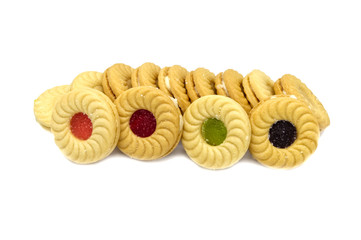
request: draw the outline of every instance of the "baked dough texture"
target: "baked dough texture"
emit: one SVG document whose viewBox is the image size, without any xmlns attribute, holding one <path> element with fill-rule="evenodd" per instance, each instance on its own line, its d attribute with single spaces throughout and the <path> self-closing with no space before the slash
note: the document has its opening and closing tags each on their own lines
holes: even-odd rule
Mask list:
<svg viewBox="0 0 361 240">
<path fill-rule="evenodd" d="M 298 99 L 302 101 L 308 106 L 315 116 L 318 122 L 321 131 L 328 127 L 330 124 L 330 119 L 328 114 L 326 110 L 322 104 L 318 99 L 306 85 L 300 80 L 296 77 L 290 74 L 286 74 L 276 82 L 274 89 L 277 94 L 282 94 L 293 95 Z"/>
<path fill-rule="evenodd" d="M 244 109 L 236 102 L 230 98 L 224 96 L 210 95 L 198 99 L 190 105 L 184 114 L 184 124 L 182 142 L 184 148 L 189 157 L 196 163 L 204 168 L 213 169 L 221 169 L 230 167 L 239 161 L 243 157 L 247 150 L 250 142 L 251 130 L 248 116 Z M 225 139 L 220 145 L 214 146 L 208 144 L 203 137 L 201 133 L 202 124 L 208 119 L 211 119 L 214 118 L 223 122 L 227 130 L 227 134 Z"/>
<path fill-rule="evenodd" d="M 252 72 L 247 75 L 246 76 L 243 81 L 243 87 L 246 94 L 246 96 L 252 107 L 254 107 L 261 101 L 266 100 L 272 96 L 273 94 L 274 96 L 274 91 L 273 87 L 274 83 L 265 73 L 259 70 L 253 70 Z"/>
<path fill-rule="evenodd" d="M 85 71 L 87 72 L 83 72 L 76 76 L 72 82 L 71 87 L 71 89 L 83 88 L 84 87 L 93 88 L 99 91 L 103 92 L 102 81 L 102 79 L 103 73 L 94 71 Z"/>
<path fill-rule="evenodd" d="M 160 90 L 161 90 L 169 96 L 175 98 L 183 113 L 190 104 L 190 101 L 186 91 L 185 85 L 185 81 L 188 71 L 180 65 L 175 65 L 171 67 L 166 67 L 161 70 L 158 77 L 158 85 Z"/>
<path fill-rule="evenodd" d="M 46 128 L 50 128 L 51 118 L 53 109 L 58 99 L 70 91 L 71 87 L 70 85 L 64 85 L 55 87 L 52 88 L 47 90 L 40 95 L 34 102 L 34 114 L 37 122 L 41 124 L 42 126 Z"/>
<path fill-rule="evenodd" d="M 308 107 L 301 101 L 288 96 L 274 96 L 268 100 L 264 101 L 251 110 L 250 118 L 252 133 L 251 141 L 249 149 L 253 157 L 262 164 L 274 168 L 292 168 L 300 165 L 316 150 L 318 142 L 319 134 L 320 134 L 317 121 L 315 117 Z M 269 139 L 269 131 L 273 124 L 282 120 L 288 121 L 293 124 L 297 131 L 297 139 L 288 147 L 284 148 L 280 148 L 273 146 Z"/>
<path fill-rule="evenodd" d="M 82 164 L 94 163 L 108 156 L 115 148 L 119 138 L 120 131 L 119 124 L 120 123 L 118 114 L 115 106 L 108 97 L 99 91 L 89 88 L 84 88 L 80 89 L 75 89 L 61 97 L 55 106 L 52 116 L 51 129 L 55 139 L 55 143 L 66 157 L 70 160 L 77 163 Z M 71 118 L 78 113 L 85 113 L 92 122 L 92 132 L 90 137 L 86 140 L 80 140 L 72 134 L 70 127 Z"/>
<path fill-rule="evenodd" d="M 223 73 L 218 74 L 216 78 L 216 84 L 217 94 L 219 95 L 228 96 L 230 97 L 241 105 L 245 111 L 249 114 L 251 107 L 247 99 L 244 94 L 242 85 L 243 77 L 241 74 L 236 71 L 232 69 L 228 69 Z"/>
<path fill-rule="evenodd" d="M 148 62 L 143 64 L 139 67 L 135 69 L 132 73 L 131 79 L 132 87 L 145 86 L 150 86 L 158 88 L 158 76 L 161 69 L 159 66 L 153 63 Z"/>
<path fill-rule="evenodd" d="M 117 63 L 106 69 L 103 75 L 102 82 L 103 90 L 104 88 L 104 93 L 113 101 L 122 93 L 132 87 L 131 82 L 131 76 L 134 69 L 131 67 L 125 64 L 119 63 Z"/>
<path fill-rule="evenodd" d="M 119 96 L 115 102 L 120 118 L 120 136 L 118 144 L 118 148 L 129 157 L 141 160 L 151 160 L 161 158 L 171 153 L 177 145 L 180 140 L 182 132 L 182 116 L 180 110 L 168 96 L 160 90 L 153 87 L 142 86 L 144 87 L 136 87 L 128 90 Z M 129 123 L 133 113 L 140 109 L 144 109 L 151 112 L 154 116 L 156 120 L 156 128 L 153 134 L 147 137 L 142 138 L 133 133 Z"/>
</svg>

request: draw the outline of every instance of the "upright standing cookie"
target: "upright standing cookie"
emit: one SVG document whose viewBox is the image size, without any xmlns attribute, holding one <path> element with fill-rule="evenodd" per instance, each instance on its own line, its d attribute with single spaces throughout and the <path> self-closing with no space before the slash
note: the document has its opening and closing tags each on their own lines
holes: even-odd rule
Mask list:
<svg viewBox="0 0 361 240">
<path fill-rule="evenodd" d="M 195 101 L 189 106 L 184 114 L 184 124 L 182 142 L 184 148 L 188 155 L 194 162 L 203 167 L 211 169 L 220 169 L 230 167 L 241 159 L 246 152 L 249 146 L 251 130 L 248 116 L 244 109 L 236 102 L 228 97 L 215 95 L 210 95 L 201 98 Z"/>
<path fill-rule="evenodd" d="M 305 102 L 310 109 L 316 117 L 318 123 L 321 130 L 323 130 L 330 125 L 330 119 L 326 110 L 318 99 L 306 85 L 300 80 L 294 76 L 290 74 L 286 74 L 277 81 L 274 89 L 276 94 L 280 94 L 293 95 L 298 99 Z"/>
<path fill-rule="evenodd" d="M 215 83 L 215 75 L 207 69 L 203 68 L 199 68 L 189 73 L 186 78 L 186 87 L 188 95 L 192 102 L 203 96 L 211 95 L 215 95 L 216 94 Z"/>
<path fill-rule="evenodd" d="M 61 85 L 63 86 L 58 86 L 47 90 L 40 95 L 34 102 L 34 114 L 37 121 L 39 123 L 46 128 L 50 128 L 51 118 L 53 109 L 58 99 L 64 95 L 65 94 L 69 92 L 71 87 L 68 85 Z"/>
<path fill-rule="evenodd" d="M 300 165 L 316 150 L 319 136 L 319 130 L 317 120 L 310 110 L 302 101 L 286 96 L 275 96 L 267 100 L 262 102 L 251 110 L 250 119 L 252 131 L 252 136 L 249 150 L 254 158 L 264 165 L 276 168 L 292 168 Z"/>
<path fill-rule="evenodd" d="M 161 70 L 158 77 L 158 85 L 161 90 L 169 96 L 176 99 L 179 106 L 182 109 L 183 113 L 190 104 L 190 100 L 186 92 L 185 84 L 185 80 L 188 73 L 186 69 L 178 65 L 175 65 L 171 67 L 166 67 Z"/>
<path fill-rule="evenodd" d="M 104 89 L 105 94 L 113 101 L 122 93 L 132 87 L 131 81 L 131 77 L 133 70 L 133 68 L 127 65 L 120 63 L 113 65 L 107 69 L 105 71 L 103 75 L 102 81 L 102 85 Z"/>
<path fill-rule="evenodd" d="M 130 157 L 142 160 L 151 160 L 161 158 L 171 153 L 178 143 L 181 137 L 182 131 L 182 116 L 179 109 L 167 95 L 160 90 L 152 87 L 143 86 L 130 89 L 125 92 L 118 97 L 115 102 L 120 116 L 120 136 L 118 144 L 118 148 L 124 153 Z"/>
<path fill-rule="evenodd" d="M 91 71 L 88 71 L 80 73 L 74 80 L 73 80 L 71 85 L 71 89 L 83 88 L 84 87 L 93 88 L 99 91 L 103 92 L 102 82 L 102 78 L 103 74 L 101 72 Z"/>
<path fill-rule="evenodd" d="M 153 63 L 147 62 L 142 65 L 133 71 L 131 78 L 132 86 L 132 87 L 145 86 L 151 86 L 157 88 L 158 88 L 158 76 L 161 69 L 161 68 Z"/>
<path fill-rule="evenodd" d="M 274 96 L 274 91 L 273 87 L 274 83 L 266 74 L 259 70 L 253 70 L 252 72 L 247 75 L 246 76 L 243 80 L 242 84 L 247 98 L 252 107 L 254 107 L 261 101 L 266 100 L 272 96 L 273 94 Z"/>
<path fill-rule="evenodd" d="M 249 113 L 251 109 L 251 107 L 247 99 L 244 94 L 242 84 L 243 76 L 235 70 L 229 69 L 223 73 L 219 73 L 216 77 L 215 83 L 216 83 L 217 94 L 230 97 L 241 105 L 246 112 Z"/>
<path fill-rule="evenodd" d="M 76 163 L 84 164 L 96 162 L 108 156 L 115 148 L 119 138 L 119 117 L 115 106 L 108 97 L 99 91 L 88 88 L 76 89 L 62 96 L 56 104 L 52 114 L 51 129 L 54 135 L 55 142 L 59 148 L 67 158 Z"/>
</svg>

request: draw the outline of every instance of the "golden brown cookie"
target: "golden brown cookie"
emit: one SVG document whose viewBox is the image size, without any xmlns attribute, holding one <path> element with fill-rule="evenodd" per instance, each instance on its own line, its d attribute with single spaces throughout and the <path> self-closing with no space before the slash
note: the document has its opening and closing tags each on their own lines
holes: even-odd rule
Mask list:
<svg viewBox="0 0 361 240">
<path fill-rule="evenodd" d="M 179 106 L 183 112 L 184 112 L 189 105 L 190 105 L 190 101 L 186 91 L 185 85 L 185 81 L 188 71 L 184 68 L 178 65 L 175 65 L 171 67 L 166 67 L 161 70 L 158 77 L 158 85 L 161 90 L 169 96 L 176 99 Z"/>
<path fill-rule="evenodd" d="M 64 155 L 71 161 L 82 164 L 94 163 L 108 156 L 115 148 L 119 138 L 119 117 L 115 106 L 109 98 L 99 91 L 89 88 L 83 88 L 79 89 L 75 89 L 62 96 L 56 104 L 52 114 L 51 129 L 55 139 L 55 142 Z"/>
<path fill-rule="evenodd" d="M 157 84 L 158 78 L 159 73 L 161 69 L 161 68 L 153 63 L 147 62 L 142 65 L 133 71 L 131 78 L 132 87 L 143 86 L 150 86 L 158 88 L 158 82 Z"/>
<path fill-rule="evenodd" d="M 118 97 L 115 102 L 120 116 L 120 136 L 118 144 L 118 148 L 124 153 L 130 157 L 142 160 L 151 160 L 161 158 L 172 152 L 177 145 L 181 137 L 183 120 L 179 109 L 167 95 L 160 90 L 153 87 L 144 86 L 130 89 L 125 92 Z"/>
<path fill-rule="evenodd" d="M 221 169 L 230 167 L 239 161 L 247 151 L 250 141 L 251 130 L 248 116 L 244 109 L 234 100 L 225 96 L 213 95 L 209 95 L 198 99 L 189 106 L 184 114 L 184 124 L 182 142 L 184 148 L 188 155 L 194 162 L 203 167 L 211 169 Z"/>
<path fill-rule="evenodd" d="M 71 85 L 71 89 L 81 88 L 86 87 L 93 88 L 102 92 L 103 92 L 102 82 L 102 78 L 103 74 L 101 72 L 91 71 L 88 71 L 80 73 L 74 80 L 73 80 Z"/>
<path fill-rule="evenodd" d="M 228 96 L 239 103 L 247 113 L 248 114 L 250 113 L 251 107 L 243 91 L 242 83 L 243 77 L 241 74 L 234 70 L 230 69 L 229 69 L 222 73 L 218 74 L 215 81 L 216 85 L 217 93 L 219 95 Z"/>
<path fill-rule="evenodd" d="M 203 68 L 199 68 L 187 74 L 186 83 L 186 87 L 188 95 L 192 102 L 203 96 L 212 95 L 216 95 L 215 80 L 215 75 L 207 69 Z"/>
<path fill-rule="evenodd" d="M 105 94 L 113 101 L 122 93 L 132 87 L 131 81 L 132 71 L 133 73 L 133 68 L 127 65 L 120 63 L 113 65 L 107 69 L 105 71 L 103 75 L 102 82 L 102 84 Z"/>
<path fill-rule="evenodd" d="M 321 131 L 330 125 L 330 119 L 328 114 L 326 110 L 318 99 L 306 85 L 300 80 L 294 76 L 290 74 L 286 74 L 276 82 L 277 84 L 274 90 L 279 94 L 294 95 L 298 99 L 304 101 L 313 113 L 317 120 Z"/>
<path fill-rule="evenodd" d="M 274 83 L 266 74 L 259 70 L 254 70 L 250 73 L 244 78 L 242 83 L 246 97 L 251 105 L 251 107 L 255 107 L 260 101 L 266 100 L 272 96 L 273 94 L 274 96 L 274 91 L 273 87 Z"/>
<path fill-rule="evenodd" d="M 50 128 L 50 127 L 52 112 L 57 100 L 65 94 L 69 92 L 72 86 L 68 85 L 61 85 L 63 86 L 58 86 L 47 90 L 40 95 L 34 102 L 34 114 L 37 122 L 41 124 L 42 126 L 46 128 Z"/>
<path fill-rule="evenodd" d="M 251 141 L 249 149 L 252 155 L 256 160 L 265 165 L 276 168 L 292 168 L 300 165 L 316 150 L 319 136 L 319 130 L 317 121 L 315 117 L 308 107 L 304 103 L 304 102 L 288 96 L 281 96 L 273 96 L 269 99 L 261 102 L 251 111 L 250 118 L 252 133 Z"/>
</svg>

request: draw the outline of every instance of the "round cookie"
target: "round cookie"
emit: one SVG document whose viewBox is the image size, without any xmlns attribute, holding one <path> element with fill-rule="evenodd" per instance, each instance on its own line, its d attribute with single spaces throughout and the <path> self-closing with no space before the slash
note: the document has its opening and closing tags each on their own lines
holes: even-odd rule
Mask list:
<svg viewBox="0 0 361 240">
<path fill-rule="evenodd" d="M 116 99 L 115 103 L 119 113 L 120 119 L 120 136 L 118 144 L 118 148 L 127 155 L 133 158 L 143 160 L 151 160 L 161 158 L 172 152 L 180 140 L 182 132 L 182 116 L 179 109 L 167 95 L 160 90 L 152 87 L 143 86 L 130 89 L 125 92 Z"/>
<path fill-rule="evenodd" d="M 89 88 L 83 88 L 81 89 L 75 89 L 62 96 L 57 103 L 52 114 L 51 129 L 55 139 L 55 142 L 64 155 L 70 160 L 76 163 L 83 164 L 94 163 L 108 156 L 115 148 L 119 138 L 119 117 L 115 106 L 109 98 L 99 91 Z"/>
<path fill-rule="evenodd" d="M 150 86 L 158 88 L 158 76 L 161 69 L 161 68 L 153 63 L 148 62 L 143 64 L 139 67 L 133 71 L 131 78 L 132 87 L 145 86 Z"/>
<path fill-rule="evenodd" d="M 181 109 L 183 113 L 190 104 L 190 101 L 185 88 L 185 81 L 188 71 L 184 68 L 178 65 L 175 65 L 171 67 L 166 67 L 161 70 L 158 77 L 158 85 L 161 90 L 169 96 L 175 98 Z"/>
<path fill-rule="evenodd" d="M 58 86 L 47 90 L 40 95 L 34 102 L 34 114 L 37 122 L 41 124 L 42 126 L 46 128 L 50 128 L 50 127 L 52 112 L 57 100 L 62 96 L 70 91 L 71 87 L 70 85 L 61 85 L 63 86 Z"/>
<path fill-rule="evenodd" d="M 246 96 L 249 102 L 251 103 L 252 107 L 256 106 L 260 101 L 266 100 L 271 97 L 274 93 L 274 88 L 273 90 L 274 82 L 266 74 L 259 70 L 254 70 L 246 76 L 243 81 L 244 83 L 243 85 Z"/>
<path fill-rule="evenodd" d="M 105 71 L 103 75 L 102 81 L 102 85 L 104 89 L 104 93 L 113 101 L 122 93 L 132 87 L 131 81 L 131 77 L 133 70 L 133 68 L 127 65 L 120 63 L 113 65 L 107 69 Z"/>
<path fill-rule="evenodd" d="M 302 101 L 286 96 L 272 96 L 269 100 L 263 101 L 251 110 L 250 118 L 252 133 L 251 141 L 249 149 L 253 157 L 262 164 L 270 167 L 279 168 L 292 168 L 300 165 L 316 150 L 319 136 L 319 130 L 317 120 L 310 110 Z"/>
<path fill-rule="evenodd" d="M 184 148 L 189 157 L 197 164 L 205 168 L 212 169 L 221 169 L 230 167 L 239 161 L 243 157 L 247 150 L 250 142 L 251 130 L 248 116 L 244 109 L 234 100 L 224 96 L 214 95 L 210 95 L 198 99 L 189 106 L 184 114 L 184 122 L 182 142 Z"/>
<path fill-rule="evenodd" d="M 74 89 L 86 87 L 93 88 L 102 92 L 103 92 L 102 82 L 102 78 L 103 74 L 101 72 L 91 71 L 87 71 L 79 74 L 73 81 L 71 85 L 71 89 Z"/>
<path fill-rule="evenodd" d="M 186 87 L 188 95 L 192 102 L 196 100 L 201 97 L 209 95 L 215 95 L 216 93 L 215 82 L 215 75 L 207 69 L 203 68 L 197 68 L 197 69 L 191 72 L 187 75 L 186 82 Z"/>
<path fill-rule="evenodd" d="M 222 73 L 218 74 L 216 78 L 216 84 L 217 94 L 231 97 L 231 98 L 239 103 L 247 113 L 248 114 L 250 113 L 251 107 L 248 101 L 243 92 L 242 84 L 243 78 L 241 74 L 234 70 L 230 69 L 229 69 Z"/>
<path fill-rule="evenodd" d="M 285 74 L 280 80 L 280 88 L 282 89 L 282 93 L 289 95 L 294 95 L 296 98 L 305 102 L 315 116 L 318 122 L 321 131 L 330 125 L 330 119 L 328 114 L 326 110 L 322 104 L 318 99 L 306 85 L 300 80 L 294 76 L 290 74 Z"/>
</svg>

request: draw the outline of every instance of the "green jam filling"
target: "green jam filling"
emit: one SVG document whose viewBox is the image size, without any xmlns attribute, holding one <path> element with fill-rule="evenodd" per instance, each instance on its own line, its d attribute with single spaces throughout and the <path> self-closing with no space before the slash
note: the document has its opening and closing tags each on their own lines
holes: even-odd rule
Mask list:
<svg viewBox="0 0 361 240">
<path fill-rule="evenodd" d="M 215 146 L 220 145 L 225 139 L 227 135 L 227 130 L 223 122 L 215 118 L 209 118 L 203 122 L 201 130 L 202 136 L 206 142 L 210 145 Z"/>
</svg>

